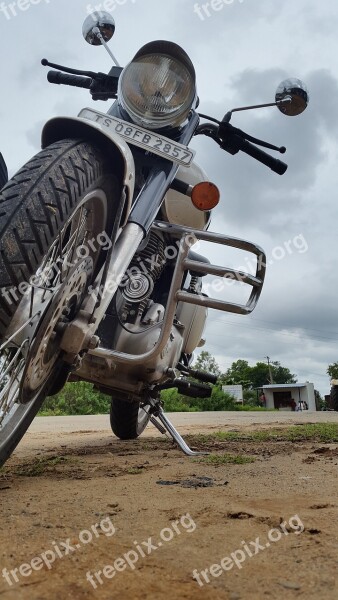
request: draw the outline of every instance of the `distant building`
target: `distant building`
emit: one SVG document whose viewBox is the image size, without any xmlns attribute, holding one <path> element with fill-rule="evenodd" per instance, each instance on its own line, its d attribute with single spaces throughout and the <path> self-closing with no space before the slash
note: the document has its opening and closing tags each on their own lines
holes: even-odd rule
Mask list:
<svg viewBox="0 0 338 600">
<path fill-rule="evenodd" d="M 284 411 L 292 411 L 294 404 L 299 407 L 299 403 L 307 404 L 309 411 L 317 411 L 314 390 L 314 383 L 305 382 L 307 383 L 287 384 L 276 384 L 263 386 L 263 390 L 266 400 L 266 408 L 283 410 Z"/>
</svg>

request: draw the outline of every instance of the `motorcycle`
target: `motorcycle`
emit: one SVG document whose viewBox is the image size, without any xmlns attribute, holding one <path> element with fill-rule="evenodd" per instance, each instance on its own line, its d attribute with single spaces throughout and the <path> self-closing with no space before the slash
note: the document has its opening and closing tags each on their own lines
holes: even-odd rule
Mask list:
<svg viewBox="0 0 338 600">
<path fill-rule="evenodd" d="M 42 65 L 50 67 L 48 82 L 88 89 L 93 100 L 115 100 L 106 113 L 85 107 L 76 118 L 60 117 L 51 119 L 42 131 L 42 149 L 4 187 L 1 192 L 0 277 L 0 464 L 4 463 L 18 444 L 46 398 L 59 392 L 67 381 L 85 380 L 112 398 L 110 420 L 113 433 L 122 440 L 138 438 L 150 421 L 163 433 L 169 434 L 186 455 L 195 455 L 163 412 L 160 392 L 171 387 L 191 397 L 210 397 L 214 376 L 191 368 L 193 352 L 202 345 L 208 308 L 245 315 L 254 311 L 264 283 L 266 261 L 263 249 L 250 242 L 209 231 L 211 215 L 220 198 L 219 190 L 195 161 L 195 152 L 188 146 L 195 135 L 214 139 L 220 148 L 233 155 L 242 151 L 282 176 L 288 165 L 260 148 L 285 153 L 285 147 L 277 147 L 249 135 L 230 123 L 233 113 L 276 105 L 285 116 L 302 114 L 310 99 L 305 85 L 298 79 L 285 80 L 278 88 L 274 103 L 232 109 L 221 121 L 198 112 L 195 67 L 185 51 L 175 43 L 159 40 L 144 45 L 124 69 L 119 65 L 108 45 L 115 31 L 115 20 L 106 12 L 95 12 L 86 18 L 82 35 L 90 45 L 103 45 L 115 63 L 109 73 L 74 70 L 42 60 Z M 199 241 L 251 253 L 256 265 L 254 274 L 214 264 L 191 248 Z M 246 304 L 208 297 L 203 291 L 203 277 L 207 275 L 242 283 L 250 293 Z"/>
</svg>

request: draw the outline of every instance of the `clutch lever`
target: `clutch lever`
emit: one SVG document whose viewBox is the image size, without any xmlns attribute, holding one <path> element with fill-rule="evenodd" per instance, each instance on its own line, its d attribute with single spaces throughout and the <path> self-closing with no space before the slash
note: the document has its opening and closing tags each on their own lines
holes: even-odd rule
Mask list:
<svg viewBox="0 0 338 600">
<path fill-rule="evenodd" d="M 53 83 L 63 83 L 69 85 L 73 85 L 77 87 L 85 87 L 89 89 L 93 100 L 103 100 L 114 99 L 117 97 L 118 83 L 120 75 L 123 69 L 122 67 L 112 67 L 109 74 L 75 69 L 62 66 L 54 63 L 50 63 L 47 59 L 42 59 L 41 64 L 63 72 L 70 75 L 80 76 L 78 82 L 74 77 L 72 81 L 71 78 L 66 75 L 62 79 L 62 73 L 58 73 L 58 75 L 52 75 L 49 81 Z M 84 78 L 90 78 L 86 81 L 92 81 L 89 85 L 84 83 Z M 83 81 L 83 85 L 79 85 L 81 77 Z"/>
</svg>

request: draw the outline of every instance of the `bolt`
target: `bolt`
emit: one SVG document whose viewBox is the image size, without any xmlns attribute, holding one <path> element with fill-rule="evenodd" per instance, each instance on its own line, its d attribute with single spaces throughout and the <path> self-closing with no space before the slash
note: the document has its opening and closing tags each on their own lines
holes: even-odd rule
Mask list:
<svg viewBox="0 0 338 600">
<path fill-rule="evenodd" d="M 88 346 L 89 350 L 96 349 L 100 343 L 100 339 L 98 336 L 94 335 L 93 335 L 90 340 Z"/>
</svg>

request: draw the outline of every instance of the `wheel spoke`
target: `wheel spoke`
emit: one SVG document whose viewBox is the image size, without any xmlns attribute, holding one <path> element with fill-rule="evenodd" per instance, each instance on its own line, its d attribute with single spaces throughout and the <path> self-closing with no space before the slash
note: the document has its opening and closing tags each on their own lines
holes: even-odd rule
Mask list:
<svg viewBox="0 0 338 600">
<path fill-rule="evenodd" d="M 31 317 L 18 328 L 0 347 L 0 353 L 2 353 L 9 345 L 15 345 L 18 347 L 14 340 L 23 330 L 35 320 L 35 318 L 41 315 L 41 311 L 39 311 L 32 317 Z M 0 355 L 0 360 L 1 358 L 1 354 Z"/>
</svg>

